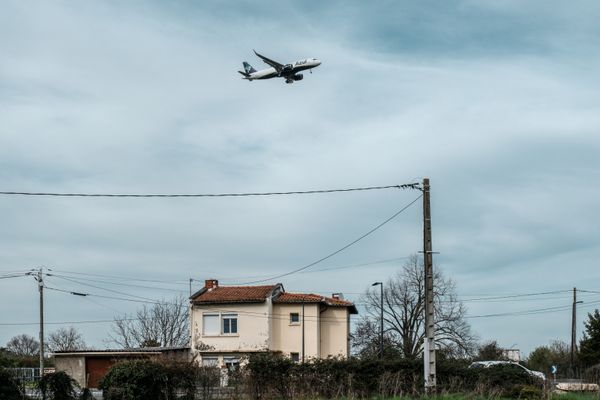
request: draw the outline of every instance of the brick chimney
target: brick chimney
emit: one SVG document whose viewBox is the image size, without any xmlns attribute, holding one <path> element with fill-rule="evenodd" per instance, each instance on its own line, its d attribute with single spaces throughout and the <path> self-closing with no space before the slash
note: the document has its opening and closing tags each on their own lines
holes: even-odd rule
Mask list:
<svg viewBox="0 0 600 400">
<path fill-rule="evenodd" d="M 211 290 L 218 287 L 218 280 L 214 279 L 207 279 L 209 280 L 205 280 L 205 288 L 209 290 Z"/>
</svg>

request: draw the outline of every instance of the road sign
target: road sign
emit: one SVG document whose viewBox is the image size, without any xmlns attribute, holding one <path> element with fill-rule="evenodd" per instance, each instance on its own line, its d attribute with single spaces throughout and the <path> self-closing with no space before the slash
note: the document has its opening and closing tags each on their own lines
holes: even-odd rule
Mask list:
<svg viewBox="0 0 600 400">
<path fill-rule="evenodd" d="M 557 370 L 557 366 L 556 365 L 552 365 L 551 368 L 551 370 L 552 374 L 556 374 L 558 369 Z"/>
</svg>

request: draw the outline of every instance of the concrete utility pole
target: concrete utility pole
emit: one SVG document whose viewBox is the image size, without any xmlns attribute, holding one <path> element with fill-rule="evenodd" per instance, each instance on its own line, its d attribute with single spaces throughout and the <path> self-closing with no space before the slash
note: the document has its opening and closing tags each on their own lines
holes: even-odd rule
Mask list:
<svg viewBox="0 0 600 400">
<path fill-rule="evenodd" d="M 431 231 L 430 185 L 428 178 L 423 178 L 423 203 L 424 247 L 423 251 L 424 257 L 424 296 L 425 304 L 424 308 L 425 316 L 424 362 L 424 374 L 425 390 L 428 394 L 434 392 L 436 388 L 436 365 L 435 342 L 434 300 L 433 263 L 433 257 Z"/>
<path fill-rule="evenodd" d="M 40 267 L 37 274 L 37 278 L 39 294 L 39 309 L 40 327 L 39 334 L 40 352 L 39 357 L 40 379 L 43 375 L 44 367 L 44 312 L 43 289 L 43 269 L 44 268 Z"/>
</svg>

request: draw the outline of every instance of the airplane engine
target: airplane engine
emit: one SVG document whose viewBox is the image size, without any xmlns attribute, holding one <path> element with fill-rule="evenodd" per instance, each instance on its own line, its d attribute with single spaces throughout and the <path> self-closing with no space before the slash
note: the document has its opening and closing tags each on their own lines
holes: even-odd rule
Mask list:
<svg viewBox="0 0 600 400">
<path fill-rule="evenodd" d="M 293 76 L 293 78 L 295 81 L 299 81 L 303 79 L 303 74 L 297 74 Z"/>
</svg>

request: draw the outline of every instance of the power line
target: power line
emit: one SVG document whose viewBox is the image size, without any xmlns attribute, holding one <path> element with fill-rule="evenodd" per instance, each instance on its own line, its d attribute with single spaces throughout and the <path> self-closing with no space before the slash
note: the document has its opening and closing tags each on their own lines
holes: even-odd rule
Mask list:
<svg viewBox="0 0 600 400">
<path fill-rule="evenodd" d="M 466 319 L 471 319 L 501 317 L 520 316 L 551 313 L 568 310 L 571 306 L 566 305 L 564 306 L 548 307 L 544 308 L 523 310 L 519 311 L 468 316 L 465 316 Z M 222 312 L 235 313 L 239 315 L 245 315 L 253 317 L 260 318 L 287 320 L 290 316 L 286 313 L 274 313 L 270 315 L 265 313 L 240 310 L 223 309 L 211 307 L 208 307 L 203 310 L 211 312 Z M 88 320 L 74 321 L 52 322 L 45 322 L 50 325 L 69 324 L 113 323 L 115 319 L 110 320 Z M 155 301 L 146 301 L 120 298 L 86 293 L 85 295 L 117 300 L 129 301 L 143 303 L 166 304 L 176 304 L 174 303 Z M 37 325 L 39 322 L 24 322 L 20 323 L 0 323 L 0 326 L 14 326 Z M 48 289 L 71 294 L 71 291 L 44 286 Z M 116 318 L 116 319 L 130 321 L 141 320 L 141 318 L 124 318 Z M 587 306 L 600 303 L 600 301 L 588 303 Z M 305 318 L 318 318 L 308 316 Z M 187 308 L 187 305 L 180 306 Z M 332 320 L 336 320 L 334 317 Z"/>
<path fill-rule="evenodd" d="M 400 261 L 411 257 L 397 257 L 399 258 L 381 260 L 356 264 L 337 266 L 327 267 L 319 269 L 310 270 L 306 270 L 299 272 L 301 274 L 314 273 L 345 269 L 376 265 L 381 264 L 385 264 L 393 262 Z M 264 275 L 251 275 L 245 276 L 227 277 L 219 276 L 219 279 L 228 280 L 253 279 L 251 278 L 266 278 L 271 275 L 262 274 Z M 202 283 L 203 281 L 199 279 L 192 278 L 192 281 Z"/>
<path fill-rule="evenodd" d="M 572 305 L 567 305 L 551 307 L 536 309 L 524 310 L 512 312 L 499 313 L 493 314 L 486 314 L 482 315 L 466 316 L 465 318 L 471 319 L 480 318 L 496 317 L 515 316 L 519 316 L 539 314 L 549 313 L 561 311 L 565 311 L 571 309 Z M 600 301 L 596 301 L 585 304 L 587 305 L 598 304 Z"/>
<path fill-rule="evenodd" d="M 337 250 L 309 264 L 285 273 L 276 275 L 269 278 L 247 282 L 241 283 L 239 285 L 245 285 L 265 282 L 294 274 L 309 268 L 322 262 L 336 255 L 357 243 L 373 233 L 391 221 L 419 200 L 423 196 L 421 195 L 416 198 L 384 221 L 356 239 Z"/>
<path fill-rule="evenodd" d="M 167 291 L 171 291 L 179 293 L 183 293 L 187 291 L 177 289 L 167 288 L 156 286 L 150 286 L 140 285 L 125 283 L 115 282 L 103 280 L 86 278 L 74 278 L 67 276 L 59 274 L 50 274 L 48 275 L 60 278 L 70 278 L 78 282 L 83 281 L 100 283 L 104 283 L 110 285 L 130 287 L 145 289 L 160 290 Z"/>
<path fill-rule="evenodd" d="M 158 283 L 180 285 L 188 285 L 189 281 L 187 280 L 172 280 L 174 281 L 153 279 L 139 278 L 129 276 L 121 275 L 113 275 L 103 274 L 89 273 L 69 271 L 56 269 L 53 268 L 51 271 L 55 272 L 59 272 L 69 274 L 97 277 L 112 279 L 132 281 L 145 282 Z"/>
<path fill-rule="evenodd" d="M 479 301 L 498 300 L 514 298 L 525 297 L 553 294 L 561 293 L 570 292 L 570 290 L 559 290 L 555 291 L 552 291 L 532 293 L 519 294 L 500 296 L 484 297 L 469 299 L 463 299 L 460 301 L 464 302 Z"/>
<path fill-rule="evenodd" d="M 0 279 L 6 279 L 20 277 L 31 275 L 31 272 L 23 272 L 25 273 L 8 274 L 4 275 L 0 275 Z"/>
<path fill-rule="evenodd" d="M 394 189 L 405 189 L 420 190 L 420 183 L 411 183 L 407 184 L 350 188 L 295 191 L 265 192 L 229 193 L 180 194 L 126 194 L 104 193 L 50 192 L 28 192 L 6 191 L 0 191 L 0 195 L 36 196 L 59 197 L 97 197 L 120 198 L 195 198 L 218 197 L 241 197 L 264 196 L 292 195 L 315 194 L 337 193 L 344 192 L 364 191 Z"/>
<path fill-rule="evenodd" d="M 54 277 L 72 282 L 81 285 L 87 286 L 106 291 L 135 298 L 152 302 L 154 302 L 154 299 L 151 299 L 146 297 L 138 296 L 123 292 L 118 291 L 87 283 L 79 281 L 75 279 L 60 276 L 56 276 L 51 274 L 46 274 L 46 276 Z"/>
</svg>

